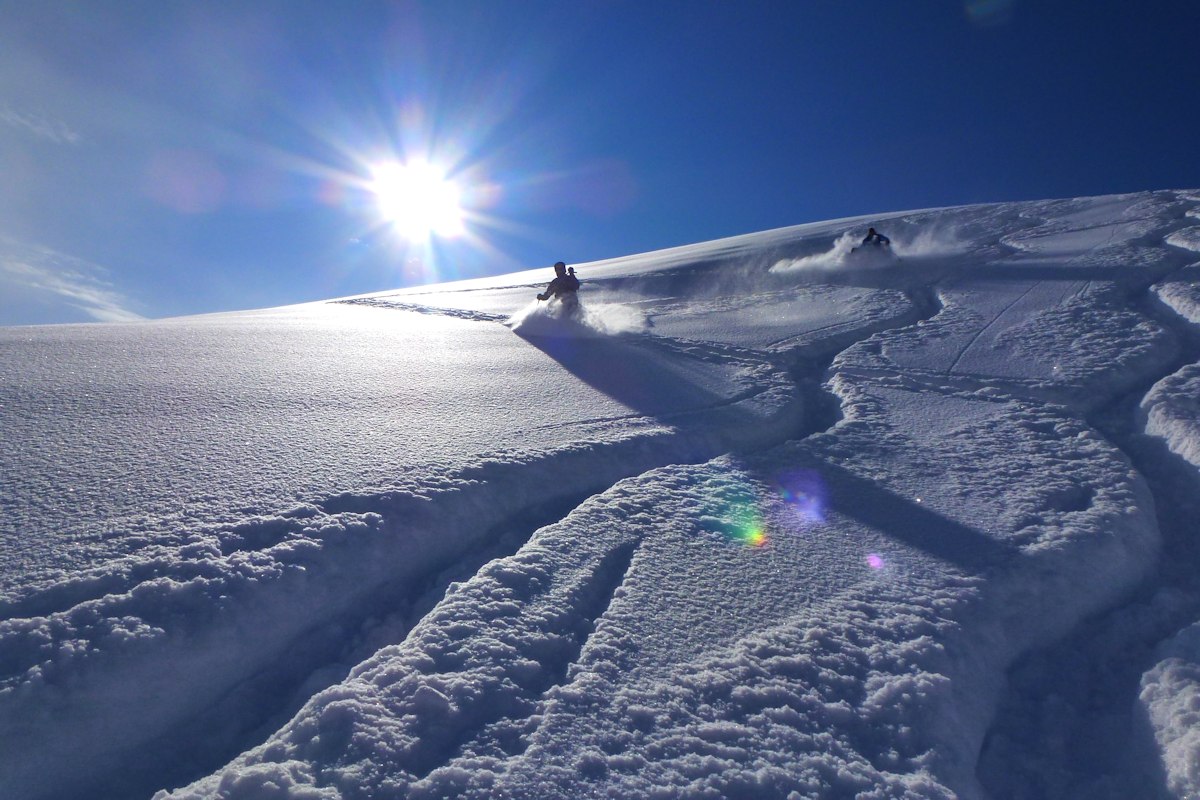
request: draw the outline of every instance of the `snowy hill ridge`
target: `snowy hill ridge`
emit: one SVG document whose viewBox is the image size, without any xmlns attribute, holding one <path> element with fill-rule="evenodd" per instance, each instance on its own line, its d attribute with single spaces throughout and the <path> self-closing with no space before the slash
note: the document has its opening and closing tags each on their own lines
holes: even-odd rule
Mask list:
<svg viewBox="0 0 1200 800">
<path fill-rule="evenodd" d="M 125 325 L 0 329 L 0 508 L 0 796 L 25 800 L 69 798 L 698 797 L 1189 797 L 1200 793 L 1200 553 L 1192 534 L 1200 458 L 1200 192 L 1164 192 L 938 209 L 819 223 L 579 266 L 584 316 L 569 322 L 532 299 L 550 277 L 536 272 L 287 308 Z M 851 251 L 869 223 L 891 236 L 894 252 Z"/>
</svg>

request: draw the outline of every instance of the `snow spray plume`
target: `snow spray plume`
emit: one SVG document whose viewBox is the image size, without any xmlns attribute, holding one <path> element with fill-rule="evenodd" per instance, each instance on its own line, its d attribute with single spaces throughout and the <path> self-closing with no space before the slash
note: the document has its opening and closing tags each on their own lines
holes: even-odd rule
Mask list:
<svg viewBox="0 0 1200 800">
<path fill-rule="evenodd" d="M 504 322 L 506 326 L 515 331 L 520 331 L 524 329 L 527 324 L 534 324 L 529 322 L 533 318 L 547 316 L 547 312 L 543 307 L 544 304 L 540 301 L 535 301 L 530 303 L 513 314 L 509 319 Z"/>
<path fill-rule="evenodd" d="M 861 242 L 861 236 L 855 232 L 848 231 L 835 241 L 832 247 L 829 251 L 799 258 L 781 260 L 771 267 L 770 272 L 775 273 L 786 273 L 807 270 L 822 270 L 835 269 L 842 266 L 851 252 Z"/>
<path fill-rule="evenodd" d="M 638 309 L 626 306 L 603 304 L 601 305 L 590 305 L 584 308 L 582 320 L 586 326 L 600 333 L 607 335 L 615 335 L 646 332 L 650 326 L 644 314 Z"/>
<path fill-rule="evenodd" d="M 918 229 L 915 233 L 908 231 L 901 231 L 893 240 L 893 248 L 899 255 L 909 258 L 929 256 L 942 256 L 966 253 L 970 250 L 970 243 L 959 238 L 957 226 L 934 225 Z"/>
<path fill-rule="evenodd" d="M 644 314 L 639 310 L 625 306 L 609 304 L 589 305 L 581 308 L 575 316 L 564 315 L 561 304 L 554 302 L 534 302 L 521 309 L 506 321 L 505 325 L 515 332 L 525 335 L 544 336 L 612 336 L 625 334 L 644 333 L 650 326 Z"/>
<path fill-rule="evenodd" d="M 969 252 L 970 244 L 958 238 L 957 228 L 939 225 L 913 230 L 902 227 L 891 234 L 891 246 L 886 248 L 873 248 L 862 244 L 861 231 L 848 231 L 840 236 L 828 251 L 804 257 L 781 260 L 771 267 L 770 272 L 780 274 L 802 271 L 828 271 L 842 268 L 865 269 L 888 266 L 894 263 L 896 257 L 913 258 L 954 255 Z"/>
</svg>

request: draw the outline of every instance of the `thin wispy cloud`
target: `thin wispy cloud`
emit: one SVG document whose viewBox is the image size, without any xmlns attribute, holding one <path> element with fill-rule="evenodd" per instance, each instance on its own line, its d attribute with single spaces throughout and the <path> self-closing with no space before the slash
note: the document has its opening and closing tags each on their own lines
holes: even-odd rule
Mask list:
<svg viewBox="0 0 1200 800">
<path fill-rule="evenodd" d="M 108 270 L 99 265 L 42 247 L 28 245 L 5 237 L 0 237 L 0 290 L 34 297 L 42 303 L 70 306 L 95 321 L 110 322 L 132 321 L 144 318 L 129 308 L 130 300 L 113 287 L 108 277 Z"/>
<path fill-rule="evenodd" d="M 61 120 L 52 119 L 41 114 L 14 109 L 9 104 L 0 104 L 0 122 L 54 143 L 68 145 L 78 145 L 82 140 L 82 136 Z"/>
</svg>

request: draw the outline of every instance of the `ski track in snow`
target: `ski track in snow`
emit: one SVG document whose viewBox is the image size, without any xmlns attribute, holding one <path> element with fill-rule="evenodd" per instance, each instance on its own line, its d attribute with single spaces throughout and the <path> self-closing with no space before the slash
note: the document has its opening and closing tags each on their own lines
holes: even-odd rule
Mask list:
<svg viewBox="0 0 1200 800">
<path fill-rule="evenodd" d="M 780 334 L 805 297 L 784 279 L 750 286 L 782 313 L 737 330 L 746 298 L 661 296 L 650 300 L 652 331 L 620 338 L 621 353 L 654 353 L 661 363 L 725 364 L 744 384 L 701 408 L 654 417 L 625 437 L 516 459 L 496 458 L 413 490 L 335 494 L 275 515 L 194 530 L 184 545 L 148 551 L 3 598 L 0 646 L 0 735 L 8 746 L 0 772 L 19 798 L 64 797 L 86 782 L 120 792 L 208 772 L 238 752 L 200 751 L 193 721 L 217 697 L 266 706 L 250 678 L 285 655 L 299 659 L 288 695 L 312 698 L 291 721 L 243 718 L 244 731 L 207 737 L 256 748 L 173 797 L 260 798 L 273 787 L 297 797 L 620 796 L 831 797 L 873 791 L 884 796 L 974 796 L 981 788 L 1013 788 L 976 761 L 1009 663 L 1060 647 L 1084 617 L 1121 602 L 1153 567 L 1157 544 L 1148 491 L 1115 447 L 1084 422 L 1136 387 L 1158 382 L 1142 404 L 1148 431 L 1196 466 L 1195 375 L 1172 324 L 1138 312 L 1130 301 L 1147 295 L 1195 324 L 1194 284 L 1178 253 L 1198 250 L 1188 194 L 1124 197 L 959 210 L 961 234 L 984 242 L 990 225 L 1020 227 L 997 238 L 980 276 L 954 272 L 951 257 L 916 259 L 910 274 L 826 275 L 809 300 L 854 302 L 855 320 L 812 318 L 802 334 Z M 1196 763 L 1186 701 L 1200 690 L 1186 630 L 1142 680 L 1145 750 L 1169 754 L 1158 783 L 1184 797 L 1200 780 L 1169 765 Z M 434 601 L 441 572 L 540 504 L 545 507 L 499 557 L 456 585 L 416 623 L 389 620 L 389 610 Z M 789 368 L 802 387 L 824 377 L 844 418 L 805 439 Z M 833 496 L 821 519 L 801 518 L 773 483 L 797 471 L 823 475 Z M 493 325 L 508 315 L 438 303 L 412 303 L 402 294 L 344 302 Z M 160 736 L 163 750 L 195 748 L 197 762 L 113 779 Z M 122 735 L 98 743 L 89 715 L 107 703 L 131 709 Z M 532 473 L 550 484 L 582 472 L 555 497 L 591 496 L 566 514 L 530 491 Z M 987 308 L 982 288 L 1024 268 L 1032 275 L 999 310 Z M 182 679 L 195 690 L 193 705 L 133 710 Z M 782 532 L 764 549 L 731 545 L 748 527 Z M 630 277 L 584 283 L 602 297 L 630 292 Z M 938 215 L 926 211 L 893 219 L 902 236 Z M 1004 451 L 1012 454 L 985 467 L 1002 485 L 986 490 L 970 474 Z M 643 420 L 636 413 L 581 418 L 583 427 Z M 84 755 L 47 790 L 45 773 L 80 751 Z M 1067 344 L 1056 365 L 1027 358 Z M 726 580 L 695 574 L 696 597 L 689 596 L 688 563 Z M 794 593 L 810 572 L 814 593 L 798 604 Z M 1046 297 L 1028 314 L 1009 314 L 1035 295 Z M 870 559 L 851 569 L 838 561 L 848 551 Z M 640 611 L 655 602 L 667 610 L 660 623 Z M 455 532 L 434 545 L 415 531 Z M 273 715 L 299 703 L 274 700 Z M 230 666 L 227 651 L 252 655 Z M 342 680 L 346 659 L 361 661 Z"/>
<path fill-rule="evenodd" d="M 1124 798 L 1134 796 L 1192 797 L 1199 787 L 1200 741 L 1196 739 L 1193 712 L 1200 685 L 1195 679 L 1195 654 L 1189 649 L 1190 621 L 1200 617 L 1200 588 L 1193 569 L 1200 555 L 1194 539 L 1194 520 L 1200 511 L 1194 499 L 1200 485 L 1195 470 L 1200 463 L 1186 434 L 1197 432 L 1194 393 L 1185 388 L 1200 359 L 1200 341 L 1190 299 L 1195 265 L 1181 268 L 1152 286 L 1145 312 L 1178 338 L 1182 350 L 1161 380 L 1145 379 L 1128 395 L 1090 416 L 1094 424 L 1122 446 L 1153 486 L 1164 551 L 1156 579 L 1143 586 L 1129 603 L 1083 623 L 1055 645 L 1026 654 L 1011 671 L 1012 690 L 1003 702 L 980 760 L 979 774 L 995 796 Z M 1165 237 L 1169 246 L 1198 251 L 1187 227 Z M 1167 419 L 1183 421 L 1184 430 L 1176 429 Z M 1193 207 L 1184 216 L 1196 217 Z"/>
<path fill-rule="evenodd" d="M 134 560 L 14 603 L 11 611 L 31 616 L 7 620 L 0 629 L 4 655 L 0 666 L 15 732 L 27 730 L 36 708 L 54 700 L 67 676 L 88 681 L 95 702 L 134 707 L 179 681 L 188 683 L 192 698 L 179 708 L 167 709 L 167 719 L 129 715 L 119 738 L 150 740 L 177 735 L 193 747 L 188 719 L 225 693 L 244 672 L 265 669 L 312 639 L 316 658 L 336 657 L 335 642 L 319 644 L 327 626 L 361 626 L 393 583 L 418 583 L 483 542 L 488 531 L 535 502 L 524 485 L 530 470 L 543 470 L 557 495 L 597 490 L 624 474 L 643 470 L 663 459 L 701 458 L 729 446 L 719 427 L 696 436 L 676 436 L 652 449 L 639 437 L 611 445 L 606 459 L 586 444 L 533 462 L 484 464 L 423 495 L 340 495 L 275 517 L 254 520 L 221 530 L 198 532 L 187 546 Z M 13 772 L 16 785 L 35 785 L 48 767 L 73 753 L 104 762 L 115 758 L 84 716 L 66 727 L 51 744 L 33 739 L 8 749 L 22 761 Z M 754 431 L 739 423 L 735 398 L 721 406 L 731 411 L 736 440 L 779 436 L 775 428 L 793 429 L 784 397 L 774 404 L 781 421 L 754 417 Z M 471 533 L 430 543 L 413 533 L 440 530 Z M 141 679 L 127 683 L 129 657 L 134 658 Z M 243 663 L 230 667 L 229 652 L 242 652 Z M 246 641 L 240 631 L 270 632 Z"/>
<path fill-rule="evenodd" d="M 502 315 L 451 308 L 441 308 L 413 303 L 386 300 L 381 298 L 350 298 L 339 302 L 349 305 L 358 305 L 444 316 L 474 321 L 501 322 L 506 318 Z"/>
</svg>

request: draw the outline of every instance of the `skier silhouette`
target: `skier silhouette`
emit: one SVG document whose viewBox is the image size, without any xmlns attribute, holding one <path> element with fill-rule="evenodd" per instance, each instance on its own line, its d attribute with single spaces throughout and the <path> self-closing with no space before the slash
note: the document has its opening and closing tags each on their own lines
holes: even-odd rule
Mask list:
<svg viewBox="0 0 1200 800">
<path fill-rule="evenodd" d="M 545 292 L 537 295 L 539 301 L 548 300 L 557 297 L 564 306 L 570 308 L 577 304 L 576 293 L 581 283 L 575 275 L 574 268 L 568 269 L 563 261 L 554 264 L 556 276 L 548 285 Z"/>
</svg>

